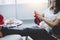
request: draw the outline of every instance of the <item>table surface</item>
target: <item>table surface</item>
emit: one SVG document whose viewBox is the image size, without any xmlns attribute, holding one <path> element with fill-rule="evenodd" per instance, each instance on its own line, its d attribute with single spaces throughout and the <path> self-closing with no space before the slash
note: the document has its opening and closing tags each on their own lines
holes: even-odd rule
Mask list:
<svg viewBox="0 0 60 40">
<path fill-rule="evenodd" d="M 24 30 L 22 29 L 28 28 L 37 29 L 41 29 L 34 23 L 23 23 L 22 25 L 12 28 L 13 29 Z"/>
</svg>

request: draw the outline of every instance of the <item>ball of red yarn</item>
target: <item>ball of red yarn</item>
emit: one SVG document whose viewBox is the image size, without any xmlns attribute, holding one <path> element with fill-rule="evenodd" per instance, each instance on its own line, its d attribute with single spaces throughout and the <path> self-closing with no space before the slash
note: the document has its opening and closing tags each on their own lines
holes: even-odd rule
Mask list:
<svg viewBox="0 0 60 40">
<path fill-rule="evenodd" d="M 3 25 L 4 23 L 4 18 L 2 14 L 0 14 L 0 25 Z"/>
</svg>

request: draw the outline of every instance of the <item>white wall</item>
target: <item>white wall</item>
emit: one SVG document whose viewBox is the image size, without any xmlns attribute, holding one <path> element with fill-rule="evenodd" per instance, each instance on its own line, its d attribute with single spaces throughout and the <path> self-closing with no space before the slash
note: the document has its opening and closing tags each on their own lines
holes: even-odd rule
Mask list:
<svg viewBox="0 0 60 40">
<path fill-rule="evenodd" d="M 47 7 L 46 3 L 45 5 L 37 5 L 36 7 L 32 6 L 32 3 L 31 5 L 27 4 L 21 4 L 17 6 L 17 15 L 18 19 L 33 19 L 34 17 L 34 10 L 38 11 L 39 12 L 43 12 L 43 9 L 44 11 Z"/>
</svg>

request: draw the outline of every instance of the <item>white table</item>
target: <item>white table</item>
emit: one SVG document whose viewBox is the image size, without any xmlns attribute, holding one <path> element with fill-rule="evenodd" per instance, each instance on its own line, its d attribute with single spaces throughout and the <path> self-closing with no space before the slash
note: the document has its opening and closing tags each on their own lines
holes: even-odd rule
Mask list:
<svg viewBox="0 0 60 40">
<path fill-rule="evenodd" d="M 9 22 L 11 19 L 9 19 L 5 20 L 5 27 L 12 28 L 13 27 L 17 27 L 21 25 L 22 25 L 23 21 L 19 20 L 14 18 L 13 20 L 12 18 L 12 21 L 11 25 Z"/>
</svg>

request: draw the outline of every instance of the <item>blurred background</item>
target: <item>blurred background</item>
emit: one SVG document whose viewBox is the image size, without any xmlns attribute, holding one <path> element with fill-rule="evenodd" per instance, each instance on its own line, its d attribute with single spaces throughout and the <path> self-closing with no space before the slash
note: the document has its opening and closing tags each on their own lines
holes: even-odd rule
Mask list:
<svg viewBox="0 0 60 40">
<path fill-rule="evenodd" d="M 22 20 L 33 20 L 34 18 L 34 10 L 38 11 L 39 13 L 44 11 L 48 6 L 48 0 L 0 0 L 0 14 L 3 14 L 5 18 L 6 19 L 15 17 L 16 18 Z"/>
</svg>

